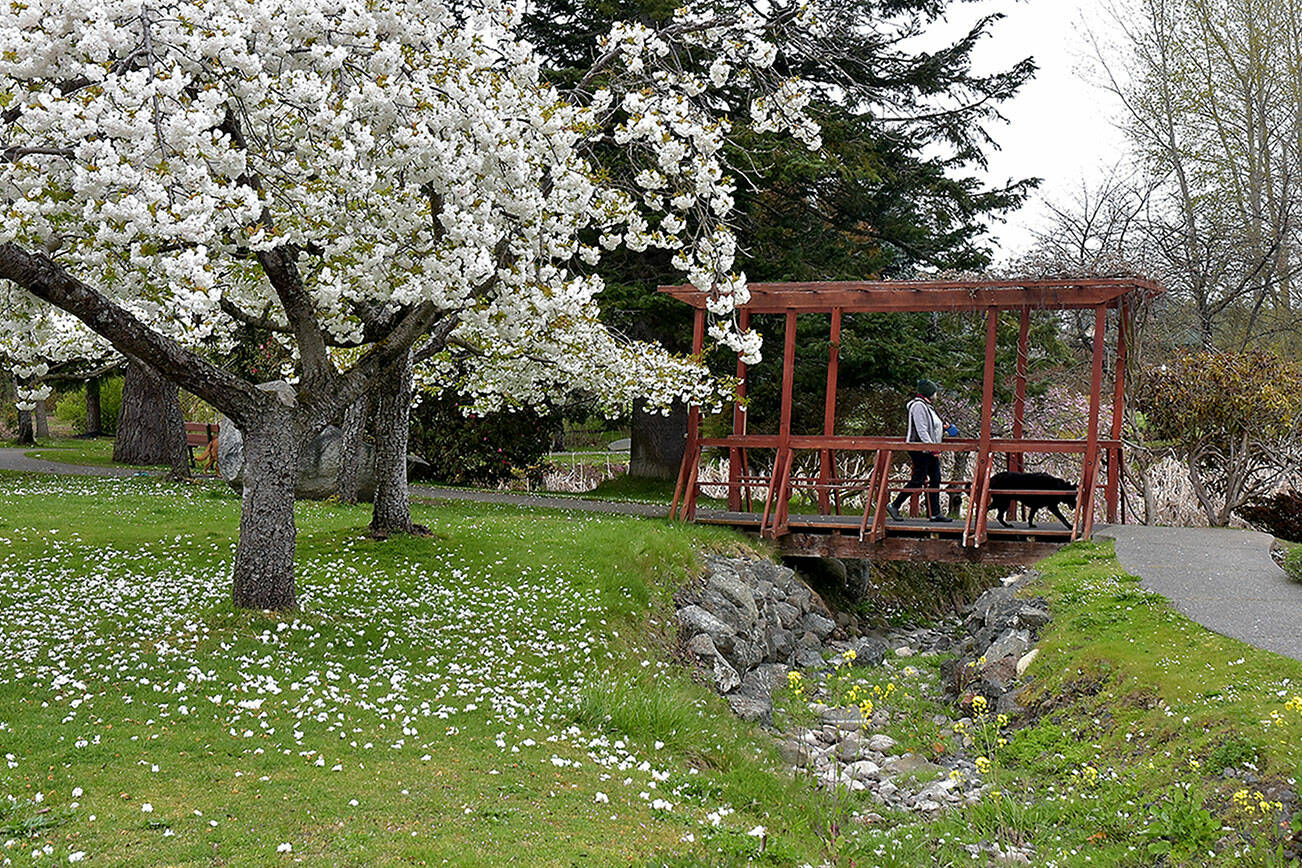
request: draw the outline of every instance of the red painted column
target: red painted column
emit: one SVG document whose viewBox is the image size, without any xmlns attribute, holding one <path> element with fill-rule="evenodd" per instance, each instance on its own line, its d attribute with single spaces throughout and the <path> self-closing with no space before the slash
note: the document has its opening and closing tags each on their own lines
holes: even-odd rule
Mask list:
<svg viewBox="0 0 1302 868">
<path fill-rule="evenodd" d="M 794 359 L 796 342 L 797 314 L 791 310 L 787 310 L 785 319 L 783 373 L 783 386 L 779 438 L 779 447 L 774 469 L 777 501 L 775 505 L 777 514 L 773 530 L 774 537 L 786 533 L 786 521 L 789 510 L 789 480 L 793 462 L 790 443 L 793 407 L 794 373 Z"/>
<path fill-rule="evenodd" d="M 1095 318 L 1091 381 L 1089 426 L 1077 512 L 1078 530 L 1074 529 L 1073 538 L 1088 538 L 1092 530 L 1093 520 L 1093 498 L 1095 487 L 1095 469 L 1097 464 L 1105 334 L 1106 330 L 1106 305 L 1097 305 Z"/>
<path fill-rule="evenodd" d="M 829 359 L 825 399 L 824 434 L 829 437 L 835 435 L 835 418 L 842 308 L 834 308 L 831 317 Z M 829 487 L 834 471 L 833 453 L 829 448 L 820 452 L 819 498 L 818 496 L 820 513 L 827 514 L 831 512 L 831 501 Z"/>
<path fill-rule="evenodd" d="M 1123 459 L 1120 443 L 1122 437 L 1124 420 L 1125 380 L 1128 352 L 1129 308 L 1128 301 L 1124 297 L 1118 301 L 1118 326 L 1110 432 L 1110 438 L 1119 444 L 1109 448 L 1107 455 L 1106 520 L 1114 524 L 1118 519 L 1118 508 L 1121 490 Z"/>
<path fill-rule="evenodd" d="M 1024 438 L 1024 425 L 1028 362 L 1030 314 L 1029 308 L 1023 307 L 1020 312 L 1019 334 L 1018 338 L 1012 436 L 1015 441 Z M 1007 460 L 1007 469 L 1017 471 L 1024 470 L 1024 453 L 1008 453 Z"/>
</svg>

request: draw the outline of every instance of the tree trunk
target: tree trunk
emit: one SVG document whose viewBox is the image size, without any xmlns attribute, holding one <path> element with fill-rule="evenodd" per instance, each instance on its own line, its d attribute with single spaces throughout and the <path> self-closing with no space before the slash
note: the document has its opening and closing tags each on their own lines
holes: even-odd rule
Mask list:
<svg viewBox="0 0 1302 868">
<path fill-rule="evenodd" d="M 34 431 L 32 421 L 32 412 L 24 410 L 18 410 L 18 429 L 16 439 L 17 445 L 35 445 L 35 440 Z"/>
<path fill-rule="evenodd" d="M 49 439 L 50 435 L 45 400 L 37 400 L 35 408 L 32 412 L 32 416 L 34 421 L 35 435 L 38 440 L 43 439 Z"/>
<path fill-rule="evenodd" d="M 631 428 L 630 457 L 628 473 L 629 477 L 669 480 L 675 479 L 679 472 L 686 446 L 687 410 L 681 402 L 675 402 L 667 416 L 646 412 L 644 402 L 638 401 L 634 405 Z"/>
<path fill-rule="evenodd" d="M 86 418 L 85 435 L 90 436 L 99 436 L 102 432 L 101 405 L 101 381 L 99 377 L 92 377 L 87 380 L 85 385 L 86 395 Z"/>
<path fill-rule="evenodd" d="M 295 607 L 294 564 L 296 530 L 294 520 L 294 489 L 304 437 L 294 423 L 292 409 L 279 405 L 273 407 L 246 431 L 242 431 L 244 451 L 242 509 L 233 576 L 233 602 L 236 607 L 258 609 L 289 609 Z"/>
<path fill-rule="evenodd" d="M 342 437 L 340 443 L 340 464 L 337 479 L 338 498 L 346 503 L 357 503 L 358 497 L 362 440 L 369 408 L 367 397 L 363 394 L 345 412 L 342 423 Z"/>
<path fill-rule="evenodd" d="M 16 436 L 17 445 L 35 445 L 33 422 L 33 416 L 31 411 L 18 409 L 18 428 Z M 30 387 L 30 381 L 14 376 L 15 391 Z"/>
<path fill-rule="evenodd" d="M 378 534 L 416 532 L 411 519 L 407 474 L 407 452 L 413 382 L 413 354 L 409 353 L 389 368 L 379 384 L 376 411 L 376 486 L 371 530 Z"/>
<path fill-rule="evenodd" d="M 183 478 L 190 475 L 184 423 L 179 404 L 178 388 L 150 366 L 134 358 L 129 358 L 123 390 L 122 407 L 118 418 L 113 457 L 115 463 L 139 465 L 169 464 L 173 478 Z"/>
</svg>

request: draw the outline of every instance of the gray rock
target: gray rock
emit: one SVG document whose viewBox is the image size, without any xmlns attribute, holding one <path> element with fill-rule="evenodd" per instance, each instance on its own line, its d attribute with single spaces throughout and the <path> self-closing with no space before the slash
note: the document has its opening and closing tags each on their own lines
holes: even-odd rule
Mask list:
<svg viewBox="0 0 1302 868">
<path fill-rule="evenodd" d="M 969 619 L 969 624 L 974 620 L 984 622 L 991 609 L 1000 604 L 1006 605 L 1015 598 L 1012 587 L 1000 586 L 988 590 L 982 593 L 973 604 Z"/>
<path fill-rule="evenodd" d="M 767 646 L 758 642 L 743 640 L 739 638 L 733 644 L 731 648 L 720 648 L 721 653 L 739 672 L 747 672 L 760 664 L 765 658 Z"/>
<path fill-rule="evenodd" d="M 796 646 L 795 635 L 788 630 L 778 629 L 768 633 L 767 642 L 768 653 L 765 660 L 786 662 L 791 660 Z"/>
<path fill-rule="evenodd" d="M 947 801 L 951 791 L 958 785 L 956 781 L 947 778 L 928 783 L 919 790 L 917 797 L 920 801 L 924 799 L 938 801 Z"/>
<path fill-rule="evenodd" d="M 888 649 L 885 643 L 879 640 L 867 637 L 858 637 L 851 642 L 851 647 L 855 652 L 854 666 L 867 667 L 880 665 L 885 658 Z"/>
<path fill-rule="evenodd" d="M 794 606 L 786 602 L 777 602 L 774 606 L 782 627 L 789 630 L 794 628 L 800 617 L 800 611 Z"/>
<path fill-rule="evenodd" d="M 755 625 L 755 619 L 747 619 L 732 602 L 711 588 L 706 588 L 700 595 L 699 605 L 707 611 L 739 633 L 750 630 Z"/>
<path fill-rule="evenodd" d="M 692 636 L 688 642 L 688 650 L 702 663 L 711 663 L 716 657 L 720 656 L 711 638 L 702 632 Z"/>
<path fill-rule="evenodd" d="M 772 705 L 759 699 L 738 694 L 733 694 L 726 697 L 732 712 L 742 719 L 771 726 L 772 720 Z"/>
<path fill-rule="evenodd" d="M 789 765 L 799 768 L 809 765 L 812 760 L 812 752 L 809 746 L 795 739 L 789 739 L 779 743 L 778 748 L 782 760 Z"/>
<path fill-rule="evenodd" d="M 793 578 L 787 591 L 787 601 L 801 611 L 806 613 L 811 608 L 812 600 L 812 594 L 809 588 L 801 581 Z"/>
<path fill-rule="evenodd" d="M 794 657 L 795 662 L 798 667 L 804 669 L 818 667 L 824 664 L 824 659 L 821 653 L 817 649 L 806 647 L 797 647 Z"/>
<path fill-rule="evenodd" d="M 722 694 L 736 689 L 742 682 L 741 676 L 724 658 L 717 650 L 711 638 L 703 633 L 697 633 L 688 642 L 688 650 L 694 657 L 700 667 L 708 672 L 715 690 Z"/>
<path fill-rule="evenodd" d="M 1026 605 L 1019 610 L 1015 618 L 1017 625 L 1033 630 L 1037 630 L 1048 624 L 1051 620 L 1051 616 L 1047 610 L 1036 606 Z"/>
<path fill-rule="evenodd" d="M 767 561 L 752 561 L 747 563 L 747 569 L 757 582 L 762 581 L 769 582 L 779 588 L 783 588 L 793 574 L 790 569 Z"/>
<path fill-rule="evenodd" d="M 999 714 L 1005 714 L 1015 718 L 1026 710 L 1020 700 L 1026 689 L 1024 685 L 999 696 L 995 703 L 995 711 Z"/>
<path fill-rule="evenodd" d="M 714 591 L 733 604 L 748 626 L 755 624 L 759 616 L 754 596 L 750 588 L 735 575 L 720 571 L 711 575 L 707 582 L 707 591 Z"/>
<path fill-rule="evenodd" d="M 742 679 L 735 669 L 721 656 L 716 656 L 711 663 L 712 680 L 716 691 L 723 695 L 735 690 L 742 683 Z"/>
<path fill-rule="evenodd" d="M 777 664 L 762 664 L 744 674 L 742 687 L 737 691 L 742 694 L 758 698 L 770 699 L 773 689 L 785 683 L 787 670 L 785 666 Z"/>
<path fill-rule="evenodd" d="M 897 742 L 888 735 L 877 733 L 869 738 L 867 744 L 868 748 L 879 753 L 888 753 L 896 746 Z"/>
<path fill-rule="evenodd" d="M 838 707 L 829 709 L 822 714 L 823 723 L 844 731 L 857 731 L 863 726 L 863 718 L 858 707 Z"/>
<path fill-rule="evenodd" d="M 845 771 L 848 776 L 853 779 L 863 781 L 874 780 L 880 773 L 880 767 L 875 763 L 870 760 L 860 760 L 851 763 L 846 767 Z"/>
<path fill-rule="evenodd" d="M 688 635 L 704 633 L 713 641 L 717 649 L 722 653 L 730 651 L 736 642 L 736 631 L 731 627 L 698 605 L 690 605 L 676 611 L 676 617 L 683 632 Z"/>
<path fill-rule="evenodd" d="M 1031 638 L 1027 630 L 1010 630 L 1002 635 L 991 644 L 984 656 L 989 660 L 996 660 L 1009 656 L 1020 658 L 1031 647 Z"/>
<path fill-rule="evenodd" d="M 847 732 L 836 745 L 835 749 L 837 757 L 841 762 L 850 763 L 860 758 L 860 738 L 857 730 L 852 732 Z"/>
<path fill-rule="evenodd" d="M 943 768 L 928 761 L 923 757 L 910 753 L 889 757 L 881 765 L 883 772 L 893 775 L 910 776 L 918 780 L 932 780 L 945 772 Z"/>
<path fill-rule="evenodd" d="M 836 626 L 833 620 L 817 612 L 808 612 L 798 621 L 797 630 L 815 634 L 819 640 L 825 639 L 828 635 L 832 633 Z"/>
<path fill-rule="evenodd" d="M 295 498 L 300 499 L 326 499 L 338 493 L 337 480 L 340 464 L 342 429 L 329 425 L 301 450 L 298 473 L 295 485 Z M 220 421 L 220 436 L 218 440 L 218 461 L 222 478 L 237 491 L 243 488 L 244 451 L 242 434 L 232 421 L 224 417 Z M 375 487 L 375 455 L 371 444 L 362 443 L 359 461 L 359 499 L 369 501 L 373 498 Z"/>
</svg>

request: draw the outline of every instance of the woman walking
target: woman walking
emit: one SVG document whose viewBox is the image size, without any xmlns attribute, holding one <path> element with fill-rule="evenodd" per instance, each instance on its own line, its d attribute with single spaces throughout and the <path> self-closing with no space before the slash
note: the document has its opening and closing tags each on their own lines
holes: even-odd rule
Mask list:
<svg viewBox="0 0 1302 868">
<path fill-rule="evenodd" d="M 953 520 L 941 512 L 940 499 L 941 474 L 938 451 L 910 451 L 912 473 L 908 484 L 886 508 L 890 516 L 896 520 L 901 520 L 900 505 L 911 495 L 925 487 L 929 521 L 934 522 L 948 522 Z M 908 425 L 906 443 L 938 444 L 942 442 L 944 427 L 932 404 L 937 388 L 936 384 L 925 378 L 917 382 L 915 395 L 908 403 Z"/>
</svg>

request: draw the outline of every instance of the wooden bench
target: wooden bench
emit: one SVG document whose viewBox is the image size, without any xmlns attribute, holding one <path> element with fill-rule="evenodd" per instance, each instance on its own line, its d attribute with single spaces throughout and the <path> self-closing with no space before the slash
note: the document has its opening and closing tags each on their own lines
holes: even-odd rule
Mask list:
<svg viewBox="0 0 1302 868">
<path fill-rule="evenodd" d="M 220 426 L 216 423 L 185 422 L 186 442 L 189 453 L 191 467 L 203 466 L 205 470 L 216 472 L 218 468 L 217 447 Z M 196 458 L 196 449 L 203 450 Z"/>
</svg>

